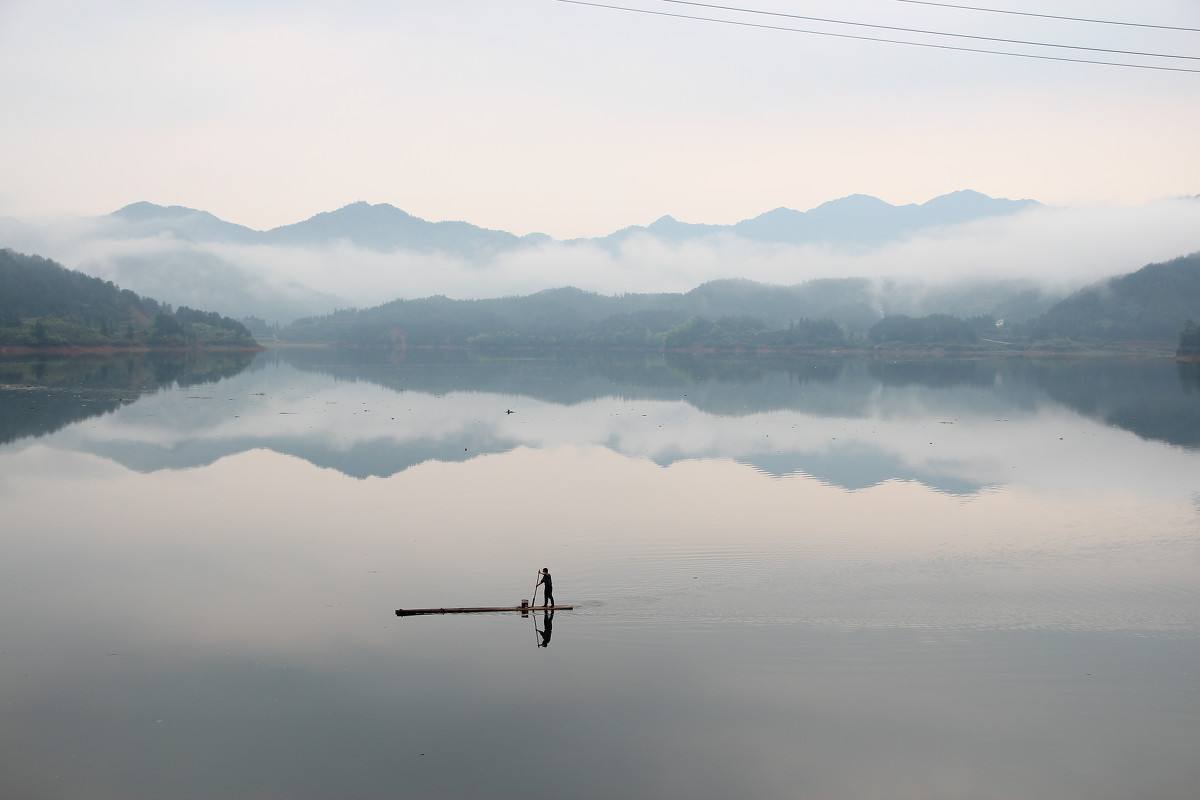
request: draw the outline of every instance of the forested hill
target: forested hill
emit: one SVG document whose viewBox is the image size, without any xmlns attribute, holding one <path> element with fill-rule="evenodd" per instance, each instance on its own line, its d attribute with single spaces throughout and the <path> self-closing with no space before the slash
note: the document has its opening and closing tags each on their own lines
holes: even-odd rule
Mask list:
<svg viewBox="0 0 1200 800">
<path fill-rule="evenodd" d="M 1033 326 L 1033 335 L 1039 339 L 1059 338 L 1086 341 L 1155 341 L 1168 342 L 1176 340 L 1188 320 L 1200 317 L 1200 252 L 1164 263 L 1148 265 L 1132 273 L 1110 279 L 1098 285 L 1083 289 L 1052 306 Z"/>
<path fill-rule="evenodd" d="M 885 315 L 946 312 L 968 317 L 983 315 L 1019 321 L 1031 321 L 1054 301 L 1032 285 L 1017 281 L 972 282 L 937 287 L 851 278 L 815 280 L 793 286 L 773 286 L 742 280 L 711 281 L 685 293 L 654 293 L 605 296 L 570 288 L 549 290 L 527 296 L 476 300 L 457 300 L 441 297 L 395 301 L 377 307 L 300 320 L 280 333 L 285 340 L 376 347 L 404 345 L 511 344 L 562 344 L 590 346 L 659 347 L 681 338 L 689 343 L 706 328 L 701 320 L 718 323 L 721 330 L 704 333 L 704 340 L 740 340 L 741 344 L 780 344 L 766 332 L 788 332 L 788 339 L 812 338 L 811 345 L 828 343 L 829 328 L 800 324 L 804 321 L 828 321 L 852 336 L 862 336 Z"/>
<path fill-rule="evenodd" d="M 1058 299 L 1020 281 L 962 282 L 938 286 L 852 278 L 817 280 L 793 286 L 772 286 L 741 280 L 713 281 L 688 292 L 605 296 L 564 287 L 527 296 L 476 300 L 455 300 L 444 297 L 394 301 L 377 307 L 300 320 L 280 333 L 285 340 L 369 347 L 464 345 L 551 345 L 652 348 L 761 347 L 920 346 L 1078 347 L 1139 342 L 1173 344 L 1189 319 L 1200 318 L 1200 253 L 1153 265 Z"/>
<path fill-rule="evenodd" d="M 243 324 L 213 312 L 205 312 L 185 307 L 176 309 L 99 279 L 66 268 L 48 259 L 0 248 L 0 347 L 77 347 L 254 347 L 257 343 Z"/>
</svg>

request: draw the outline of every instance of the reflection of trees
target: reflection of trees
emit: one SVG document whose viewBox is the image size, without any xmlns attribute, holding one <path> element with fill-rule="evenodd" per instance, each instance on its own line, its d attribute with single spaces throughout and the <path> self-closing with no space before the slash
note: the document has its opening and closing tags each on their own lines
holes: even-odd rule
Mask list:
<svg viewBox="0 0 1200 800">
<path fill-rule="evenodd" d="M 826 358 L 783 357 L 771 354 L 750 358 L 742 358 L 676 353 L 666 355 L 666 361 L 669 366 L 683 375 L 689 383 L 712 381 L 743 384 L 748 382 L 761 380 L 771 372 L 786 373 L 791 382 L 801 383 L 812 382 L 830 382 L 836 380 L 849 362 L 841 359 Z"/>
<path fill-rule="evenodd" d="M 1181 364 L 1155 359 L 1120 361 L 1058 361 L 1036 362 L 1031 365 L 1031 373 L 1038 384 L 1051 398 L 1083 414 L 1129 431 L 1141 437 L 1189 447 L 1200 447 L 1200 374 L 1195 365 Z"/>
<path fill-rule="evenodd" d="M 636 401 L 683 401 L 707 413 L 734 416 L 788 409 L 819 416 L 864 417 L 883 403 L 896 402 L 911 410 L 922 403 L 930 414 L 993 413 L 1015 405 L 1026 410 L 1035 406 L 1035 393 L 1026 380 L 1001 380 L 999 374 L 1021 369 L 1016 362 L 955 360 L 880 362 L 859 358 L 791 357 L 774 354 L 741 357 L 687 354 L 558 353 L 545 357 L 483 357 L 466 352 L 410 351 L 406 358 L 322 350 L 281 351 L 278 357 L 301 369 L 326 373 L 341 379 L 370 381 L 389 388 L 441 394 L 460 390 L 518 395 L 558 404 L 575 404 L 605 397 L 618 397 Z"/>
<path fill-rule="evenodd" d="M 737 415 L 783 409 L 805 409 L 813 413 L 853 414 L 848 398 L 859 396 L 869 388 L 868 376 L 847 369 L 852 362 L 830 359 L 729 358 L 674 354 L 594 353 L 556 353 L 542 357 L 489 357 L 465 352 L 411 351 L 405 359 L 365 352 L 342 353 L 328 350 L 285 350 L 275 356 L 300 369 L 324 373 L 343 380 L 364 380 L 400 391 L 417 391 L 438 395 L 454 392 L 482 392 L 523 396 L 566 406 L 612 396 L 637 401 L 684 401 L 701 410 L 714 414 Z M 829 404 L 806 389 L 822 384 L 837 392 L 843 399 Z M 837 387 L 842 378 L 851 385 Z"/>
<path fill-rule="evenodd" d="M 912 385 L 930 388 L 945 388 L 965 385 L 988 388 L 996 383 L 997 375 L 1013 364 L 1003 365 L 991 360 L 940 359 L 933 361 L 870 361 L 869 373 L 882 384 L 894 386 Z"/>
<path fill-rule="evenodd" d="M 707 413 L 736 416 L 780 410 L 835 417 L 864 417 L 875 413 L 959 417 L 1031 413 L 1048 400 L 1147 438 L 1193 447 L 1200 446 L 1200 364 L 1175 364 L 1159 359 L 970 359 L 888 360 L 789 357 L 774 355 L 730 357 L 681 354 L 558 353 L 545 357 L 485 357 L 463 351 L 433 352 L 411 351 L 404 357 L 374 353 L 343 353 L 327 350 L 295 350 L 273 355 L 301 369 L 322 372 L 344 380 L 365 380 L 393 389 L 442 394 L 461 390 L 524 396 L 555 404 L 575 404 L 609 396 L 636 401 L 683 401 Z"/>
<path fill-rule="evenodd" d="M 175 386 L 183 387 L 212 382 L 237 374 L 251 363 L 255 353 L 245 352 L 155 352 L 142 354 L 124 354 L 102 357 L 0 359 L 0 445 L 22 437 L 45 435 L 74 422 L 110 412 L 144 394 Z"/>
<path fill-rule="evenodd" d="M 461 351 L 392 353 L 291 350 L 255 354 L 247 353 L 156 353 L 90 358 L 0 360 L 0 393 L 0 443 L 52 432 L 73 422 L 109 412 L 142 395 L 165 388 L 203 384 L 282 361 L 306 371 L 322 373 L 343 381 L 364 381 L 394 390 L 430 393 L 475 392 L 526 397 L 562 406 L 607 398 L 632 405 L 646 401 L 684 402 L 706 413 L 734 417 L 783 410 L 830 418 L 1017 416 L 1052 402 L 1146 438 L 1200 448 L 1200 365 L 1154 360 L 1113 360 L 943 359 L 920 361 L 659 354 L 560 353 L 547 357 L 488 357 Z M 460 458 L 510 448 L 513 442 L 493 441 L 483 429 L 469 432 L 461 442 L 412 442 L 405 452 L 388 451 L 345 453 L 297 453 L 320 464 L 335 460 L 356 462 L 347 474 L 391 474 L 398 462 L 407 465 L 431 458 Z M 315 442 L 293 443 L 289 448 L 320 448 Z"/>
<path fill-rule="evenodd" d="M 1186 393 L 1200 393 L 1200 363 L 1178 363 L 1177 367 L 1180 383 Z"/>
</svg>

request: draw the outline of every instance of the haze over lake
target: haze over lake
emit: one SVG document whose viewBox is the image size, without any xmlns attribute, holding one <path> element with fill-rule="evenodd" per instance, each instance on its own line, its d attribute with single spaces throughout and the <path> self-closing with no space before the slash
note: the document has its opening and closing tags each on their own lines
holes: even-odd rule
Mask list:
<svg viewBox="0 0 1200 800">
<path fill-rule="evenodd" d="M 0 795 L 8 797 L 587 797 L 1192 798 L 1200 779 L 1195 743 L 1200 724 L 1200 370 L 1161 359 L 895 361 L 606 355 L 341 354 L 323 349 L 259 353 L 0 362 L 0 495 L 8 544 L 0 575 L 0 700 L 5 710 Z M 543 614 L 397 619 L 396 607 L 517 604 L 544 565 L 554 572 L 557 599 L 578 609 L 555 614 L 547 648 Z"/>
</svg>

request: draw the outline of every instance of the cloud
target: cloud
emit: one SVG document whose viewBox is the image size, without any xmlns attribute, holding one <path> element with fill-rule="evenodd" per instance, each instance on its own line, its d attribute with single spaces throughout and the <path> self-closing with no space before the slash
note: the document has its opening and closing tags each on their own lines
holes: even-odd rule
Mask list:
<svg viewBox="0 0 1200 800">
<path fill-rule="evenodd" d="M 167 236 L 129 239 L 119 226 L 86 222 L 0 227 L 0 235 L 71 266 L 169 302 L 284 320 L 349 306 L 367 307 L 394 299 L 443 295 L 465 299 L 524 294 L 567 285 L 607 294 L 686 291 L 713 279 L 742 278 L 773 284 L 794 284 L 817 278 L 862 277 L 943 284 L 971 280 L 1024 279 L 1061 291 L 1200 249 L 1200 202 L 1180 199 L 1129 208 L 1037 208 L 1018 214 L 939 229 L 874 249 L 849 250 L 825 245 L 797 246 L 754 242 L 726 235 L 684 242 L 665 242 L 648 235 L 633 236 L 614 250 L 594 243 L 551 242 L 477 261 L 444 255 L 403 251 L 380 253 L 341 242 L 316 248 L 198 242 Z"/>
</svg>

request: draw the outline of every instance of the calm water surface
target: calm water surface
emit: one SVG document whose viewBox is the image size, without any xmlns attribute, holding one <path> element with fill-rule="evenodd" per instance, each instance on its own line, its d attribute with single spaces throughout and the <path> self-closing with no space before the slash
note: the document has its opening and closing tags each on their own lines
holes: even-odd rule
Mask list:
<svg viewBox="0 0 1200 800">
<path fill-rule="evenodd" d="M 1200 781 L 1200 369 L 1156 361 L 785 361 L 593 356 L 525 358 L 414 355 L 392 359 L 307 351 L 219 357 L 0 362 L 0 495 L 4 551 L 0 569 L 0 795 L 4 798 L 1024 798 L 1195 798 Z M 395 607 L 513 604 L 528 596 L 538 567 L 551 567 L 559 600 L 579 607 L 556 615 L 395 618 Z"/>
</svg>

